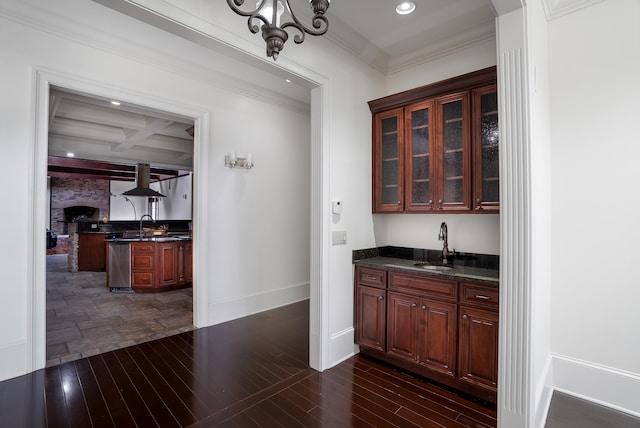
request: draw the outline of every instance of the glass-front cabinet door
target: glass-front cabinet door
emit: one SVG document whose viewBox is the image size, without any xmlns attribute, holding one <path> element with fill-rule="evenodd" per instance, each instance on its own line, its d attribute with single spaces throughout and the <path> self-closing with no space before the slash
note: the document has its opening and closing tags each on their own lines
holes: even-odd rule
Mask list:
<svg viewBox="0 0 640 428">
<path fill-rule="evenodd" d="M 438 131 L 438 162 L 436 167 L 437 197 L 435 204 L 436 210 L 461 211 L 471 211 L 471 160 L 469 114 L 469 97 L 468 92 L 463 92 L 436 99 Z"/>
<path fill-rule="evenodd" d="M 499 211 L 499 152 L 498 101 L 496 84 L 473 91 L 473 108 L 474 116 L 473 120 L 474 158 L 474 188 L 473 203 L 475 212 L 490 212 L 494 213 Z"/>
<path fill-rule="evenodd" d="M 434 147 L 435 143 L 434 133 L 435 129 L 433 118 L 433 101 L 428 101 L 411 105 L 405 108 L 405 159 L 407 159 L 406 172 L 405 211 L 429 211 L 434 209 L 434 190 L 433 186 L 434 178 L 433 168 L 435 155 Z"/>
<path fill-rule="evenodd" d="M 399 108 L 376 114 L 374 120 L 374 128 L 373 132 L 375 137 L 373 151 L 374 172 L 373 195 L 373 212 L 400 212 L 404 210 L 403 202 L 404 188 L 404 172 L 403 151 L 404 147 L 403 108 Z"/>
</svg>

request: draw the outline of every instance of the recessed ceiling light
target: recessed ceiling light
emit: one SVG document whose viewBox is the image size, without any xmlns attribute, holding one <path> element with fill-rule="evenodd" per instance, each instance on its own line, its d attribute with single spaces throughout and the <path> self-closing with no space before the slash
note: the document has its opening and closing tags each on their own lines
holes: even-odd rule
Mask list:
<svg viewBox="0 0 640 428">
<path fill-rule="evenodd" d="M 284 80 L 288 83 L 291 83 L 291 80 L 290 79 L 286 79 Z"/>
<path fill-rule="evenodd" d="M 73 157 L 75 156 L 74 153 L 70 152 L 68 152 L 67 155 L 67 157 Z"/>
<path fill-rule="evenodd" d="M 112 102 L 111 100 L 111 104 L 115 105 L 117 106 L 122 104 L 118 101 L 113 100 Z"/>
<path fill-rule="evenodd" d="M 411 13 L 415 10 L 416 6 L 414 2 L 409 1 L 405 1 L 401 3 L 396 7 L 396 13 L 400 14 L 401 15 L 406 15 Z"/>
</svg>

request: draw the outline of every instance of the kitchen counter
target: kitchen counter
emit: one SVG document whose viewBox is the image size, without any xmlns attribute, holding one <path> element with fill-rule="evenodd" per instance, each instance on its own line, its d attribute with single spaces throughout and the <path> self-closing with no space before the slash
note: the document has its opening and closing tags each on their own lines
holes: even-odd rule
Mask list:
<svg viewBox="0 0 640 428">
<path fill-rule="evenodd" d="M 354 264 L 361 266 L 383 269 L 391 271 L 403 272 L 459 281 L 465 279 L 469 279 L 475 282 L 498 287 L 499 285 L 499 270 L 457 265 L 456 264 L 448 265 L 451 269 L 436 270 L 443 268 L 437 263 L 428 263 L 422 267 L 423 262 L 416 260 L 405 259 L 392 257 L 375 256 L 354 261 Z"/>
<path fill-rule="evenodd" d="M 133 238 L 115 238 L 105 239 L 106 242 L 122 243 L 141 242 L 168 242 L 185 241 L 189 241 L 192 239 L 191 236 L 183 235 L 185 236 L 161 236 L 145 237 L 141 238 L 137 237 Z"/>
</svg>

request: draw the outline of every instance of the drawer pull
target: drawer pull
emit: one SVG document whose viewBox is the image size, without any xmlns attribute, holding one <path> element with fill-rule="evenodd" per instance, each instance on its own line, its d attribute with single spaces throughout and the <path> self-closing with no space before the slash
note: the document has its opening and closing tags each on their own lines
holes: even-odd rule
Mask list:
<svg viewBox="0 0 640 428">
<path fill-rule="evenodd" d="M 382 300 L 385 298 L 383 296 L 379 296 L 378 299 L 378 300 Z"/>
<path fill-rule="evenodd" d="M 483 295 L 479 295 L 478 294 L 474 295 L 474 298 L 482 300 L 491 300 L 491 297 Z"/>
<path fill-rule="evenodd" d="M 374 276 L 368 275 L 366 275 L 365 278 L 371 280 L 377 280 L 378 278 Z"/>
<path fill-rule="evenodd" d="M 423 304 L 421 308 L 423 309 L 421 310 L 425 310 L 428 308 L 424 305 Z"/>
<path fill-rule="evenodd" d="M 417 307 L 417 305 L 418 304 L 414 303 L 410 306 L 413 308 Z"/>
</svg>

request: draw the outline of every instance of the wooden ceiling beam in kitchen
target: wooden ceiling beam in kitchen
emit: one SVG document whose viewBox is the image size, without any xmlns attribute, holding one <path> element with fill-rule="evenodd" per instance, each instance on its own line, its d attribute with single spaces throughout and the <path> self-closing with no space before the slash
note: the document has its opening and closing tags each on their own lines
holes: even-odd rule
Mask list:
<svg viewBox="0 0 640 428">
<path fill-rule="evenodd" d="M 135 181 L 136 169 L 136 165 L 130 165 L 82 159 L 53 156 L 48 156 L 48 175 L 53 177 L 93 179 L 128 181 Z M 151 167 L 150 176 L 151 181 L 158 181 L 177 177 L 188 174 L 188 171 L 160 168 L 155 168 Z"/>
</svg>

